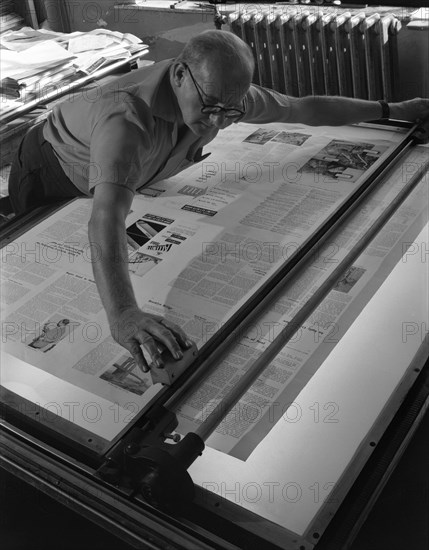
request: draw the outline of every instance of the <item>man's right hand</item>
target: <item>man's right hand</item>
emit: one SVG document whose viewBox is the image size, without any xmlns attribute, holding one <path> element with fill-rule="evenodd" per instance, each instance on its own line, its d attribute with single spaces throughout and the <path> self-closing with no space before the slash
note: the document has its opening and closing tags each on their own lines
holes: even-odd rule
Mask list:
<svg viewBox="0 0 429 550">
<path fill-rule="evenodd" d="M 113 338 L 121 345 L 129 351 L 136 363 L 143 372 L 148 372 L 150 368 L 163 368 L 161 356 L 162 346 L 167 347 L 173 358 L 179 361 L 183 356 L 182 349 L 189 349 L 193 344 L 180 327 L 159 316 L 144 312 L 136 306 L 125 310 L 110 322 L 110 326 Z"/>
<path fill-rule="evenodd" d="M 98 257 L 93 260 L 93 270 L 98 290 L 109 321 L 110 329 L 115 340 L 130 352 L 139 367 L 146 373 L 150 367 L 162 368 L 161 350 L 167 348 L 175 360 L 182 359 L 182 349 L 192 348 L 192 343 L 178 326 L 159 316 L 143 312 L 137 305 L 128 270 L 128 253 L 125 220 L 131 206 L 133 194 L 128 188 L 102 182 L 95 187 L 92 213 L 88 228 L 90 241 L 97 244 Z"/>
</svg>

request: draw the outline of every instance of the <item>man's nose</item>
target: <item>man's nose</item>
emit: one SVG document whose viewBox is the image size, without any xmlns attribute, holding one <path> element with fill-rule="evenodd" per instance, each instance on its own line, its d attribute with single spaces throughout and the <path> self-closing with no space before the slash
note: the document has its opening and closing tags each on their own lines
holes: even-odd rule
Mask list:
<svg viewBox="0 0 429 550">
<path fill-rule="evenodd" d="M 226 128 L 230 123 L 230 121 L 225 117 L 225 113 L 222 111 L 218 112 L 220 113 L 212 113 L 209 115 L 210 123 L 217 128 L 220 129 Z"/>
</svg>

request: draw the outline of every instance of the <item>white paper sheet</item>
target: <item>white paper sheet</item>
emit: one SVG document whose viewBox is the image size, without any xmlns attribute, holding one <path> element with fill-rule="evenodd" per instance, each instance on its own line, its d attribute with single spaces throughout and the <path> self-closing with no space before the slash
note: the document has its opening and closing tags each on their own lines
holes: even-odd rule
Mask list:
<svg viewBox="0 0 429 550">
<path fill-rule="evenodd" d="M 2 79 L 9 77 L 18 77 L 22 74 L 27 72 L 32 69 L 39 69 L 44 65 L 48 65 L 56 62 L 74 59 L 74 55 L 53 41 L 46 41 L 37 44 L 29 48 L 22 52 L 16 52 L 2 49 L 0 58 L 1 62 L 1 71 Z"/>
</svg>

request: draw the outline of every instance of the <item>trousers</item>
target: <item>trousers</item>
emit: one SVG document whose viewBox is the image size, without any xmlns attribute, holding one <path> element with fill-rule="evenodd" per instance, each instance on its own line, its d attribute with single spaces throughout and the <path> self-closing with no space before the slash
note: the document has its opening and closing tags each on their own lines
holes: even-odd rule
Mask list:
<svg viewBox="0 0 429 550">
<path fill-rule="evenodd" d="M 8 184 L 9 196 L 13 210 L 17 214 L 28 212 L 39 206 L 57 203 L 71 198 L 84 195 L 70 180 L 66 175 L 57 158 L 50 143 L 44 138 L 43 133 L 44 122 L 30 129 L 26 134 L 21 142 L 13 160 Z"/>
</svg>

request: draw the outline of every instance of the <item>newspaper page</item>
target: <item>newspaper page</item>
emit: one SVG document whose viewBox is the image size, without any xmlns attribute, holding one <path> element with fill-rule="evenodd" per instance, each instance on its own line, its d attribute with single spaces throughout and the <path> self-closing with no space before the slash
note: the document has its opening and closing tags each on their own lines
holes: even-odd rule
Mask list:
<svg viewBox="0 0 429 550">
<path fill-rule="evenodd" d="M 92 261 L 96 261 L 97 249 L 89 244 L 86 227 L 90 213 L 91 201 L 84 199 L 75 201 L 40 224 L 36 230 L 5 246 L 2 250 L 2 351 L 121 406 L 133 404 L 136 414 L 147 403 L 146 391 L 152 386 L 150 375 L 141 372 L 126 351 L 113 340 L 92 273 Z M 214 226 L 206 227 L 193 221 L 176 222 L 158 210 L 158 215 L 148 211 L 143 215 L 131 212 L 127 224 L 129 251 L 130 273 L 142 305 L 146 302 L 153 303 L 152 296 L 157 285 L 157 276 L 153 277 L 150 285 L 143 285 L 139 293 L 139 284 L 152 268 L 161 269 L 162 262 L 170 263 L 177 269 L 184 269 L 194 254 L 196 243 L 212 240 L 221 229 Z M 175 308 L 169 305 L 169 311 L 174 315 Z M 152 388 L 149 397 L 153 396 Z"/>
<path fill-rule="evenodd" d="M 280 418 L 297 423 L 303 413 L 295 398 L 352 323 L 368 301 L 409 247 L 413 255 L 413 240 L 428 220 L 428 172 L 426 172 L 415 191 L 403 204 L 356 262 L 342 276 L 328 295 L 221 423 L 207 442 L 209 446 L 245 461 Z M 199 385 L 188 394 L 176 411 L 180 419 L 178 430 L 182 434 L 195 430 L 221 401 L 223 397 L 280 332 L 292 319 L 294 314 L 316 290 L 369 227 L 375 221 L 413 172 L 427 162 L 427 147 L 418 147 L 408 155 L 402 166 L 398 167 L 335 235 L 333 240 L 316 253 L 313 263 L 303 274 L 290 281 L 281 296 L 270 306 L 268 311 L 254 323 L 246 333 L 240 336 L 232 349 Z M 316 404 L 313 413 L 323 417 L 324 422 L 337 422 L 338 406 L 334 403 Z"/>
<path fill-rule="evenodd" d="M 355 188 L 361 176 L 403 136 L 403 130 L 371 130 L 354 127 L 334 129 L 268 125 L 262 128 L 241 124 L 228 129 L 212 143 L 211 166 L 203 163 L 151 188 L 135 199 L 126 222 L 130 273 L 139 304 L 143 309 L 164 315 L 182 327 L 201 349 L 214 332 L 317 228 Z M 91 209 L 91 200 L 79 199 L 71 203 L 2 249 L 2 346 L 5 353 L 123 407 L 133 403 L 136 414 L 153 394 L 150 377 L 140 372 L 125 350 L 112 339 L 92 274 L 92 262 L 97 260 L 97 244 L 88 241 L 87 224 Z M 314 274 L 309 270 L 306 288 Z M 286 314 L 287 306 L 278 308 Z"/>
<path fill-rule="evenodd" d="M 283 184 L 309 191 L 316 188 L 331 190 L 343 196 L 347 194 L 364 172 L 405 136 L 404 130 L 399 128 L 385 129 L 353 126 L 337 128 L 321 127 L 310 127 L 303 125 L 268 124 L 258 129 L 255 125 L 238 123 L 222 131 L 215 140 L 206 146 L 204 153 L 210 155 L 201 162 L 170 179 L 150 184 L 141 190 L 141 196 L 167 206 L 183 210 L 213 219 L 214 223 L 229 225 L 229 221 L 254 210 L 262 199 L 268 198 L 274 190 L 285 196 L 287 191 Z M 288 213 L 286 202 L 283 206 L 283 215 Z"/>
</svg>

